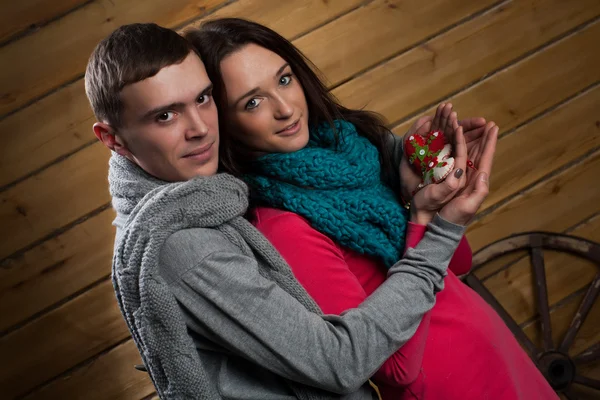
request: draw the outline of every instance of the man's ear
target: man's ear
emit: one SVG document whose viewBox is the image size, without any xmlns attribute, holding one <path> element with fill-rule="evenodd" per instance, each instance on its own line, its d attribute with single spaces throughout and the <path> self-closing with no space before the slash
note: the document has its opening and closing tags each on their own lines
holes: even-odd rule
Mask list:
<svg viewBox="0 0 600 400">
<path fill-rule="evenodd" d="M 112 126 L 106 123 L 100 122 L 96 122 L 93 126 L 93 130 L 96 137 L 107 147 L 111 150 L 123 156 L 128 157 L 132 154 L 131 153 L 122 138 L 122 137 L 116 135 L 116 132 Z"/>
</svg>

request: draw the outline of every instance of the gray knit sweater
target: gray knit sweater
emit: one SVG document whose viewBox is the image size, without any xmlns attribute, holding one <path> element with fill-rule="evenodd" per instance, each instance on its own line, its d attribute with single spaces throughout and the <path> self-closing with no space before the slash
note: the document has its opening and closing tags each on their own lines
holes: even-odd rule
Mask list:
<svg viewBox="0 0 600 400">
<path fill-rule="evenodd" d="M 160 397 L 165 399 L 276 398 L 372 398 L 372 391 L 365 382 L 385 360 L 413 335 L 422 317 L 434 304 L 436 291 L 441 290 L 447 265 L 463 233 L 463 228 L 436 218 L 421 243 L 390 269 L 388 280 L 360 306 L 339 316 L 323 316 L 318 307 L 294 278 L 289 267 L 267 240 L 243 217 L 247 207 L 247 189 L 242 182 L 226 174 L 196 178 L 187 182 L 167 183 L 155 179 L 124 158 L 114 154 L 110 162 L 109 180 L 118 230 L 113 261 L 113 281 L 120 308 Z"/>
</svg>

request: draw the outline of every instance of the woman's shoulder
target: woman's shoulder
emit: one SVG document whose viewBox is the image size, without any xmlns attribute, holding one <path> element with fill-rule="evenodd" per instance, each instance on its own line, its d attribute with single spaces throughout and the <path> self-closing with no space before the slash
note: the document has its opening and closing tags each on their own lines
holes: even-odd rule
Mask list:
<svg viewBox="0 0 600 400">
<path fill-rule="evenodd" d="M 251 212 L 251 221 L 259 230 L 262 228 L 275 226 L 280 228 L 284 228 L 288 229 L 293 228 L 308 228 L 313 229 L 305 218 L 300 215 L 290 211 L 269 207 L 259 206 L 261 207 L 255 207 Z"/>
<path fill-rule="evenodd" d="M 300 215 L 286 210 L 268 207 L 255 207 L 251 213 L 251 221 L 255 227 L 273 243 L 280 245 L 284 242 L 292 242 L 297 244 L 301 242 L 305 244 L 309 241 L 321 243 L 326 242 L 328 246 L 338 247 L 336 243 L 330 238 L 313 227 L 307 219 Z"/>
</svg>

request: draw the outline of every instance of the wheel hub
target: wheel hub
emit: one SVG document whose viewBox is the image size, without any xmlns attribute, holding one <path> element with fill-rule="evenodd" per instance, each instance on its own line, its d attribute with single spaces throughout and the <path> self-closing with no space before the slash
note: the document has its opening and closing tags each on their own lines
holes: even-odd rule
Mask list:
<svg viewBox="0 0 600 400">
<path fill-rule="evenodd" d="M 553 351 L 551 352 L 547 352 L 541 355 L 539 359 L 539 363 L 543 373 L 553 388 L 555 390 L 559 391 L 568 388 L 574 380 L 576 373 L 576 366 L 568 355 Z"/>
</svg>

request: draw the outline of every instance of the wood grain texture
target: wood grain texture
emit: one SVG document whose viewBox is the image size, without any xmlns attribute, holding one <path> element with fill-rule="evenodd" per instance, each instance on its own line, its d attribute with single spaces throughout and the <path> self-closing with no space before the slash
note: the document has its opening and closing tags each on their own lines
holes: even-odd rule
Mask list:
<svg viewBox="0 0 600 400">
<path fill-rule="evenodd" d="M 0 359 L 5 360 L 0 366 L 0 392 L 9 399 L 25 393 L 36 386 L 99 353 L 105 349 L 127 338 L 129 334 L 116 303 L 111 281 L 107 280 L 66 304 L 0 339 Z"/>
<path fill-rule="evenodd" d="M 146 0 L 143 4 L 125 0 L 99 0 L 91 3 L 46 26 L 41 30 L 0 48 L 0 65 L 3 65 L 3 72 L 0 76 L 0 115 L 3 115 L 68 82 L 82 75 L 89 57 L 96 44 L 118 27 L 124 24 L 139 22 L 154 22 L 167 27 L 176 27 L 223 4 L 226 0 L 172 0 L 167 2 L 160 0 Z"/>
<path fill-rule="evenodd" d="M 0 121 L 0 135 L 5 144 L 0 150 L 0 187 L 14 181 L 95 140 L 92 131 L 92 125 L 95 120 L 84 91 L 84 81 L 80 79 Z M 181 31 L 197 26 L 207 19 L 235 16 L 252 19 L 270 26 L 282 35 L 290 39 L 304 32 L 309 31 L 361 4 L 358 0 L 347 1 L 325 2 L 318 0 L 298 0 L 283 2 L 276 0 L 254 0 L 252 1 L 240 1 L 229 4 L 197 22 L 187 25 Z M 86 61 L 91 51 L 91 47 L 86 54 Z"/>
<path fill-rule="evenodd" d="M 107 164 L 111 153 L 99 142 L 45 170 L 41 173 L 0 193 L 0 218 L 3 222 L 0 244 L 0 260 L 18 250 L 108 203 L 110 199 L 107 182 Z"/>
<path fill-rule="evenodd" d="M 7 1 L 2 4 L 2 13 L 0 13 L 0 43 L 5 41 L 16 35 L 25 31 L 38 29 L 39 26 L 87 2 L 89 0 L 55 0 L 51 1 L 37 0 L 27 0 L 23 1 Z"/>
<path fill-rule="evenodd" d="M 364 7 L 346 15 L 329 24 L 298 39 L 295 43 L 320 70 L 324 73 L 331 85 L 337 85 L 374 65 L 456 23 L 474 13 L 484 10 L 494 4 L 494 0 L 477 1 L 471 0 L 458 1 L 444 0 L 434 0 L 423 2 L 416 0 L 375 0 Z"/>
<path fill-rule="evenodd" d="M 0 332 L 28 318 L 50 306 L 78 292 L 102 278 L 106 278 L 111 272 L 114 232 L 111 223 L 115 213 L 110 209 L 104 211 L 69 230 L 37 246 L 18 257 L 4 261 L 0 270 Z"/>
<path fill-rule="evenodd" d="M 136 347 L 131 339 L 102 355 L 89 364 L 83 366 L 60 378 L 53 381 L 39 390 L 32 393 L 24 399 L 29 400 L 79 399 L 84 394 L 86 400 L 102 400 L 106 399 L 121 400 L 142 399 L 154 392 L 154 388 L 147 373 L 135 370 L 133 366 L 142 362 Z"/>
<path fill-rule="evenodd" d="M 509 201 L 489 214 L 477 220 L 468 229 L 467 236 L 474 252 L 484 245 L 514 233 L 536 230 L 561 231 L 597 213 L 600 208 L 600 185 L 590 185 L 600 173 L 600 151 L 596 151 L 580 163 L 549 179 L 544 181 Z M 586 193 L 576 194 L 584 188 Z"/>
<path fill-rule="evenodd" d="M 412 49 L 335 89 L 333 93 L 349 108 L 364 108 L 379 112 L 392 124 L 450 95 L 466 85 L 474 83 L 489 73 L 504 66 L 550 40 L 597 16 L 600 12 L 600 3 L 594 0 L 565 2 L 561 0 L 543 0 L 539 1 L 511 1 L 463 24 Z M 511 99 L 516 98 L 506 91 L 501 94 Z"/>
<path fill-rule="evenodd" d="M 444 100 L 452 102 L 460 117 L 481 116 L 494 121 L 500 128 L 502 133 L 514 128 L 600 80 L 600 72 L 593 66 L 600 61 L 600 55 L 594 51 L 600 32 L 600 22 L 595 22 L 516 63 L 507 68 Z M 396 126 L 393 131 L 401 135 L 412 125 L 414 118 Z M 422 114 L 431 114 L 435 113 L 436 104 Z M 558 64 L 555 60 L 562 60 Z"/>
</svg>

